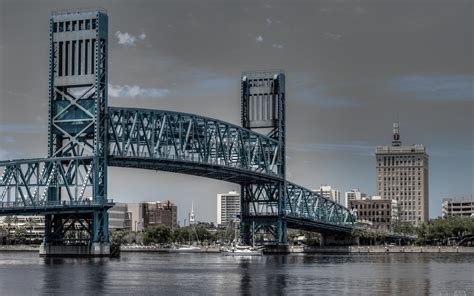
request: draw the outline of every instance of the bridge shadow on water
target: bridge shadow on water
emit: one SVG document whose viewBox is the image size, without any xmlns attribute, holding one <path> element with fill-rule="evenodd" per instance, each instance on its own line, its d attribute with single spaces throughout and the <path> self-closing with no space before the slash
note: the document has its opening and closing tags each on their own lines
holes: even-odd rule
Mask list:
<svg viewBox="0 0 474 296">
<path fill-rule="evenodd" d="M 106 258 L 42 258 L 44 261 L 42 272 L 43 277 L 41 291 L 40 295 L 56 295 L 60 294 L 79 295 L 101 295 L 106 294 L 106 284 L 108 277 L 109 264 L 112 259 Z"/>
</svg>

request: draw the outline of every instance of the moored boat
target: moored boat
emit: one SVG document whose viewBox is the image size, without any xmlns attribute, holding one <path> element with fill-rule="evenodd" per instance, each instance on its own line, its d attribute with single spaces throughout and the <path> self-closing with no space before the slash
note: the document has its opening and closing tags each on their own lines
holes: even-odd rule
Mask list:
<svg viewBox="0 0 474 296">
<path fill-rule="evenodd" d="M 257 248 L 249 246 L 239 245 L 234 246 L 227 249 L 221 253 L 225 256 L 262 256 L 263 254 L 262 249 Z"/>
</svg>

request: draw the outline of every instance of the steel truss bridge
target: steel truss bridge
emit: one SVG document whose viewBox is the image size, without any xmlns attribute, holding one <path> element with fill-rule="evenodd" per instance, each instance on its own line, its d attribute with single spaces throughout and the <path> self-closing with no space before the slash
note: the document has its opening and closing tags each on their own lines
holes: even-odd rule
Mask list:
<svg viewBox="0 0 474 296">
<path fill-rule="evenodd" d="M 0 161 L 0 215 L 26 215 L 37 214 L 46 216 L 46 231 L 44 245 L 75 245 L 86 244 L 95 248 L 90 253 L 105 252 L 101 245 L 108 243 L 108 209 L 113 206 L 113 201 L 107 199 L 107 166 L 126 167 L 166 171 L 199 176 L 241 184 L 241 234 L 243 241 L 248 243 L 255 237 L 264 236 L 275 244 L 287 244 L 287 228 L 297 228 L 329 233 L 351 233 L 355 219 L 349 210 L 317 193 L 290 182 L 285 177 L 285 76 L 282 71 L 244 72 L 241 79 L 242 127 L 219 120 L 192 114 L 158 110 L 111 107 L 107 106 L 107 16 L 105 10 L 94 10 L 53 12 L 50 23 L 50 73 L 48 158 Z"/>
</svg>

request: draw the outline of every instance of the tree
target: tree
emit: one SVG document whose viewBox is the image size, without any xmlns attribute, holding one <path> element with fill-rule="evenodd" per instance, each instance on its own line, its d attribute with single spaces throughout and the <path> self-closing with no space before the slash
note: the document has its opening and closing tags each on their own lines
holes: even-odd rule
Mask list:
<svg viewBox="0 0 474 296">
<path fill-rule="evenodd" d="M 412 235 L 416 234 L 416 229 L 411 223 L 403 221 L 398 221 L 400 222 L 396 222 L 393 226 L 393 232 L 404 235 Z"/>
<path fill-rule="evenodd" d="M 144 244 L 157 243 L 163 244 L 172 242 L 171 241 L 172 235 L 172 231 L 170 227 L 166 225 L 156 225 L 158 226 L 150 227 L 145 229 L 144 234 L 143 240 Z"/>
<path fill-rule="evenodd" d="M 190 238 L 189 228 L 185 227 L 181 227 L 177 228 L 174 228 L 173 231 L 172 235 L 173 241 L 174 242 L 182 244 L 187 242 L 191 239 Z"/>
<path fill-rule="evenodd" d="M 15 230 L 14 234 L 15 244 L 24 244 L 26 240 L 27 230 L 23 228 L 17 227 Z"/>
</svg>

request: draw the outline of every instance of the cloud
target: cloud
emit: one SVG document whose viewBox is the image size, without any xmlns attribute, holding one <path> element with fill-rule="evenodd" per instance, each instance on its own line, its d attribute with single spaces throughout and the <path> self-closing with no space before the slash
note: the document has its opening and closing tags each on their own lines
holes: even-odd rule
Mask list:
<svg viewBox="0 0 474 296">
<path fill-rule="evenodd" d="M 388 87 L 393 93 L 409 95 L 417 100 L 428 101 L 426 100 L 439 101 L 474 101 L 474 75 L 408 75 L 393 79 L 389 82 Z"/>
<path fill-rule="evenodd" d="M 263 37 L 260 35 L 256 37 L 256 42 L 260 43 L 263 42 Z"/>
<path fill-rule="evenodd" d="M 268 27 L 272 25 L 272 20 L 269 18 L 267 18 L 266 21 L 266 26 Z"/>
<path fill-rule="evenodd" d="M 143 40 L 146 38 L 146 34 L 143 32 L 139 34 L 141 35 L 135 36 L 126 32 L 122 33 L 121 31 L 117 31 L 115 34 L 118 40 L 118 44 L 129 46 L 135 46 L 136 41 L 139 40 Z"/>
<path fill-rule="evenodd" d="M 120 98 L 161 98 L 167 96 L 171 91 L 167 89 L 157 88 L 143 88 L 137 85 L 118 85 L 108 84 L 108 93 L 111 97 Z"/>
<path fill-rule="evenodd" d="M 337 41 L 342 41 L 342 36 L 343 35 L 329 32 L 324 32 L 324 36 L 325 36 L 330 39 Z"/>
<path fill-rule="evenodd" d="M 281 44 L 272 44 L 273 49 L 274 48 L 283 49 L 283 45 Z"/>
</svg>

